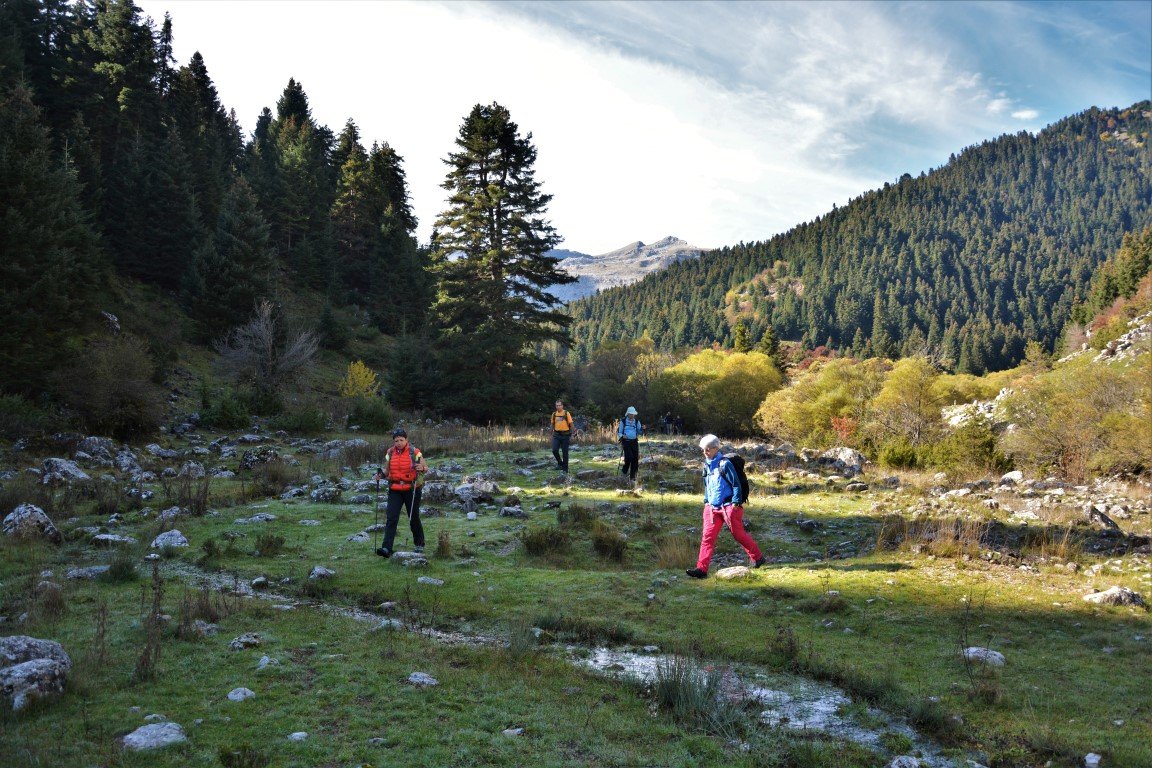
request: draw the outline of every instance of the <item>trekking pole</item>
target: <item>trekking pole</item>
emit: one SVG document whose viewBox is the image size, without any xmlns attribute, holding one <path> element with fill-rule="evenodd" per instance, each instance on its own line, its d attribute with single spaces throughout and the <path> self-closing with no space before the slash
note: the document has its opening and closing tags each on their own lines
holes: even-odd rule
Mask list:
<svg viewBox="0 0 1152 768">
<path fill-rule="evenodd" d="M 375 516 L 373 530 L 373 552 L 378 551 L 377 543 L 380 497 L 380 483 L 379 479 L 376 479 L 376 493 L 374 507 Z"/>
</svg>

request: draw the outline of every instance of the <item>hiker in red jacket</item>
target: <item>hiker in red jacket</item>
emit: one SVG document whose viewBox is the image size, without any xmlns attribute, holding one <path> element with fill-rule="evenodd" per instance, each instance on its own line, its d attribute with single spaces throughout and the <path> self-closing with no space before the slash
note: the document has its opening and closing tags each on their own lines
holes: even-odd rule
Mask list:
<svg viewBox="0 0 1152 768">
<path fill-rule="evenodd" d="M 378 467 L 375 476 L 377 482 L 388 480 L 387 518 L 383 545 L 376 550 L 377 554 L 386 558 L 391 556 L 401 507 L 407 508 L 416 553 L 424 552 L 425 538 L 419 514 L 420 493 L 423 482 L 422 474 L 428 470 L 420 451 L 409 443 L 406 432 L 402 427 L 393 431 L 393 445 L 386 453 L 383 467 Z"/>
</svg>

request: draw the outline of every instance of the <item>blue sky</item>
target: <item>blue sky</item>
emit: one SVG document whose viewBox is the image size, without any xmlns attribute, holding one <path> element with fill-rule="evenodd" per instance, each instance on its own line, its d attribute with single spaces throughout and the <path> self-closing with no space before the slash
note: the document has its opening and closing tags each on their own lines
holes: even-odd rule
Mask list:
<svg viewBox="0 0 1152 768">
<path fill-rule="evenodd" d="M 199 49 L 224 102 L 250 131 L 261 108 L 274 105 L 290 76 L 303 83 L 316 118 L 337 132 L 352 117 L 366 143 L 387 141 L 402 155 L 423 241 L 444 204 L 444 163 L 463 118 L 476 103 L 501 102 L 538 149 L 537 176 L 553 199 L 549 216 L 569 249 L 595 254 L 673 234 L 705 248 L 766 239 L 888 181 L 939 166 L 963 148 L 1008 132 L 1033 131 L 1091 106 L 1125 106 L 1152 97 L 1152 0 L 1093 2 L 577 2 L 431 2 L 315 0 L 137 0 L 156 21 L 171 13 L 179 64 Z"/>
</svg>

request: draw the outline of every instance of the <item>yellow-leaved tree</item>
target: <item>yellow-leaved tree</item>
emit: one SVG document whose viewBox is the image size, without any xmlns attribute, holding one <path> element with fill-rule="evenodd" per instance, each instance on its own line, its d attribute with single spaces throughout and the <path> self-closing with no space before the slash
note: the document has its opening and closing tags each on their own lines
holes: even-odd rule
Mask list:
<svg viewBox="0 0 1152 768">
<path fill-rule="evenodd" d="M 849 357 L 818 362 L 796 377 L 791 386 L 771 393 L 760 404 L 755 417 L 758 426 L 765 434 L 814 447 L 830 447 L 836 444 L 846 444 L 857 448 L 855 434 L 858 426 L 868 419 L 870 402 L 880 390 L 890 366 L 887 361 L 875 358 L 859 362 Z M 840 434 L 836 428 L 837 424 L 841 425 Z"/>
<path fill-rule="evenodd" d="M 769 356 L 759 352 L 733 353 L 716 350 L 703 350 L 666 369 L 652 381 L 649 391 L 649 401 L 656 413 L 670 412 L 683 418 L 688 431 L 706 431 L 727 436 L 749 435 L 755 432 L 754 414 L 766 395 L 782 386 L 782 377 Z"/>
<path fill-rule="evenodd" d="M 345 378 L 341 381 L 338 391 L 341 397 L 352 399 L 374 397 L 379 391 L 379 382 L 378 375 L 359 359 L 349 364 Z"/>
</svg>

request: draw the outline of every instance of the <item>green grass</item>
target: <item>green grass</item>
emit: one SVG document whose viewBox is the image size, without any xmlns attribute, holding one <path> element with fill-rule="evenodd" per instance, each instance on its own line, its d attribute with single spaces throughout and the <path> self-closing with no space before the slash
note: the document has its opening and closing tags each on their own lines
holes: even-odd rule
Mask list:
<svg viewBox="0 0 1152 768">
<path fill-rule="evenodd" d="M 1144 610 L 1096 607 L 1079 600 L 1090 584 L 1120 584 L 1148 593 L 1133 567 L 1096 577 L 1039 564 L 1037 573 L 972 557 L 920 554 L 907 547 L 873 551 L 884 516 L 915 502 L 888 490 L 847 495 L 795 474 L 779 485 L 801 485 L 799 492 L 782 492 L 764 476 L 754 476 L 749 529 L 774 562 L 743 582 L 691 581 L 668 562 L 661 544 L 675 537 L 699 540 L 698 494 L 654 490 L 692 482 L 691 473 L 670 460 L 640 480 L 650 490 L 637 499 L 619 497 L 612 487 L 548 485 L 550 470 L 525 478 L 513 460 L 548 456 L 543 440 L 531 453 L 519 449 L 528 436 L 484 434 L 484 443 L 514 446 L 491 453 L 461 450 L 451 457 L 468 471 L 497 469 L 501 489 L 517 485 L 528 521 L 498 517 L 499 503 L 470 522 L 449 504 L 427 504 L 450 513 L 423 520 L 429 543 L 443 533 L 473 554 L 468 559 L 432 553 L 426 570 L 375 557 L 371 544 L 346 540 L 375 521 L 371 506 L 263 498 L 239 504 L 241 481 L 213 482 L 214 514 L 175 521 L 192 544 L 163 565 L 189 572 L 200 559 L 224 580 L 269 577 L 272 591 L 297 599 L 370 609 L 391 600 L 400 616 L 423 626 L 522 640 L 516 652 L 442 645 L 418 633 L 373 632 L 370 625 L 304 604 L 293 611 L 276 611 L 269 600 L 245 600 L 221 618 L 217 637 L 180 640 L 175 631 L 186 582 L 171 575 L 165 583 L 164 608 L 175 618 L 164 635 L 155 683 L 135 685 L 130 679 L 143 644 L 142 603 L 150 569 L 141 564 L 138 581 L 66 582 L 64 612 L 34 611 L 18 632 L 61 640 L 77 663 L 68 695 L 7 719 L 0 728 L 0 762 L 6 765 L 220 765 L 219 752 L 249 746 L 273 765 L 635 765 L 639 754 L 647 765 L 886 766 L 885 756 L 833 741 L 757 729 L 745 734 L 752 753 L 694 722 L 651 711 L 646 692 L 579 671 L 543 648 L 526 651 L 525 627 L 531 623 L 559 641 L 678 648 L 701 661 L 728 661 L 794 670 L 840 685 L 856 699 L 907 717 L 957 750 L 982 749 L 995 766 L 1074 765 L 1090 750 L 1104 755 L 1106 765 L 1152 766 L 1146 703 L 1152 684 L 1152 623 Z M 78 538 L 60 548 L 0 543 L 0 614 L 15 617 L 30 607 L 40 571 L 113 560 Z M 568 526 L 569 547 L 555 556 L 531 556 L 520 541 L 522 531 L 558 523 L 553 501 L 586 509 L 629 542 L 622 562 L 602 556 L 588 527 Z M 190 743 L 161 753 L 121 755 L 115 741 L 157 711 L 185 726 Z M 991 698 L 960 661 L 961 640 L 999 650 L 1008 657 Z M 129 510 L 122 531 L 148 542 L 159 525 Z M 581 446 L 572 454 L 572 471 L 614 466 Z M 227 641 L 252 630 L 266 638 L 258 650 L 230 651 Z M 337 473 L 334 465 L 300 455 L 304 475 Z M 442 685 L 418 690 L 404 682 L 414 670 L 432 674 Z M 109 608 L 103 660 L 95 653 L 100 605 Z M 68 529 L 103 521 L 79 501 Z M 306 578 L 316 564 L 338 574 L 320 589 Z M 238 685 L 256 690 L 257 699 L 233 704 L 224 697 Z M 717 555 L 742 560 L 742 552 L 724 531 Z M 282 666 L 257 673 L 255 663 L 263 653 L 279 658 Z M 260 512 L 276 514 L 275 521 L 246 525 L 233 522 Z M 303 743 L 287 742 L 287 733 L 304 730 L 313 735 Z M 795 525 L 798 517 L 821 523 L 811 534 Z M 411 544 L 402 519 L 397 549 Z M 438 587 L 417 583 L 424 574 L 445 581 Z M 1078 559 L 1086 567 L 1098 560 L 1081 548 Z M 519 737 L 502 736 L 504 728 L 525 728 Z M 425 448 L 433 467 L 445 459 Z M 201 545 L 216 541 L 210 559 Z"/>
</svg>

